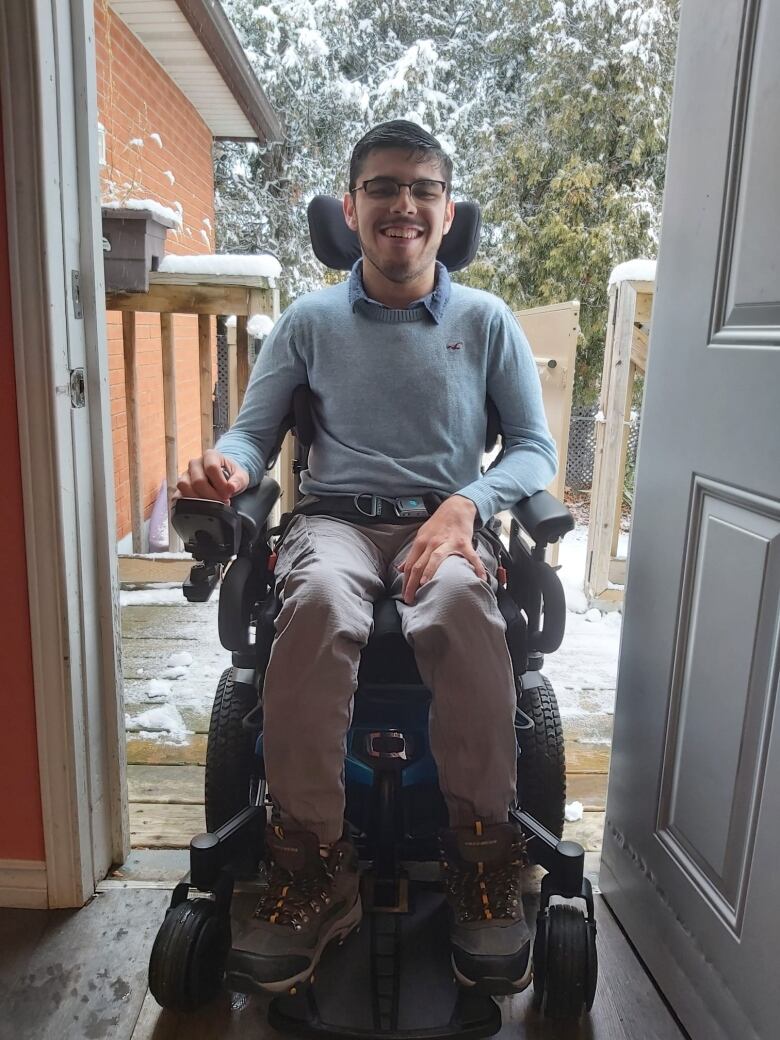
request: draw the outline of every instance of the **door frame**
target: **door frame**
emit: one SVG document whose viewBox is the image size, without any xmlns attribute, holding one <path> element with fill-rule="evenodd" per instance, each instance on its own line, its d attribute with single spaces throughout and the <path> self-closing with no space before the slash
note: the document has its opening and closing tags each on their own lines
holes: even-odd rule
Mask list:
<svg viewBox="0 0 780 1040">
<path fill-rule="evenodd" d="M 97 101 L 92 0 L 8 0 L 0 6 L 0 92 L 2 99 L 14 347 L 39 766 L 47 879 L 47 904 L 51 907 L 80 906 L 94 894 L 96 884 L 113 862 L 122 862 L 129 850 L 113 484 L 113 470 L 97 154 Z M 71 357 L 84 358 L 90 459 L 79 458 L 74 449 L 69 379 Z M 91 488 L 91 508 L 77 508 L 76 475 Z M 82 318 L 76 317 L 72 272 L 79 272 Z M 93 791 L 103 791 L 99 806 L 93 805 Z M 68 245 L 78 241 L 78 256 Z"/>
</svg>

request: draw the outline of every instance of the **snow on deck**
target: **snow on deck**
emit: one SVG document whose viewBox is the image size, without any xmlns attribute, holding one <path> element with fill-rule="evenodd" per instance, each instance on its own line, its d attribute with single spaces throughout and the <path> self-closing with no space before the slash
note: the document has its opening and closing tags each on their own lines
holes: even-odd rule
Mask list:
<svg viewBox="0 0 780 1040">
<path fill-rule="evenodd" d="M 192 604 L 185 602 L 180 586 L 121 591 L 127 731 L 158 741 L 181 744 L 194 733 L 206 733 L 216 683 L 223 669 L 230 666 L 230 654 L 219 643 L 217 628 L 218 593 L 207 604 Z M 568 610 L 563 647 L 545 659 L 544 671 L 556 690 L 562 716 L 585 724 L 590 717 L 612 716 L 622 615 L 618 612 L 603 613 L 597 609 L 589 609 L 582 589 L 587 545 L 587 528 L 581 525 L 565 537 L 559 550 L 560 576 L 564 586 Z M 621 549 L 625 551 L 627 538 L 623 535 Z"/>
<path fill-rule="evenodd" d="M 168 254 L 160 261 L 159 268 L 160 273 L 178 274 L 225 275 L 239 277 L 263 277 L 271 279 L 279 278 L 282 271 L 281 265 L 275 257 L 269 254 L 246 255 L 242 254 L 206 254 L 178 256 Z"/>
</svg>

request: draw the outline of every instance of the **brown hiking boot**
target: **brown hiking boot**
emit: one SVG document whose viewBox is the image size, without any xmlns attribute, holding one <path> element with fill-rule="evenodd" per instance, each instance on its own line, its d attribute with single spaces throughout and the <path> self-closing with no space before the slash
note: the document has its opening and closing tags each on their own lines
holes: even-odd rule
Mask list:
<svg viewBox="0 0 780 1040">
<path fill-rule="evenodd" d="M 272 859 L 268 889 L 258 904 L 253 917 L 237 929 L 228 963 L 228 974 L 237 982 L 275 992 L 282 992 L 310 978 L 326 946 L 331 940 L 342 938 L 358 925 L 362 916 L 357 855 L 350 841 L 342 840 L 331 846 L 327 856 L 321 855 L 317 835 L 304 831 L 283 831 L 281 827 L 267 827 L 266 848 Z"/>
<path fill-rule="evenodd" d="M 531 936 L 525 920 L 521 894 L 521 871 L 527 861 L 522 833 L 518 825 L 511 822 L 487 825 L 477 821 L 474 826 L 442 831 L 443 858 L 442 873 L 451 913 L 450 930 L 453 968 L 458 981 L 465 986 L 477 986 L 481 991 L 497 994 L 519 992 L 531 981 Z"/>
</svg>

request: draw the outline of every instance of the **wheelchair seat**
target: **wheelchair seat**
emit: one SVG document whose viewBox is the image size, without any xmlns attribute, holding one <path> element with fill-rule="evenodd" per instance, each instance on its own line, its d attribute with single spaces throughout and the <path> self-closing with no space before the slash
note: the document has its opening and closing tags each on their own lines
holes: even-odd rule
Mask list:
<svg viewBox="0 0 780 1040">
<path fill-rule="evenodd" d="M 419 675 L 413 651 L 402 635 L 400 618 L 394 599 L 385 596 L 374 604 L 374 626 L 367 645 L 362 653 L 358 679 L 358 691 L 370 687 L 372 696 L 377 696 L 382 687 L 406 686 L 411 687 L 407 695 L 417 700 L 429 701 L 430 696 Z"/>
</svg>

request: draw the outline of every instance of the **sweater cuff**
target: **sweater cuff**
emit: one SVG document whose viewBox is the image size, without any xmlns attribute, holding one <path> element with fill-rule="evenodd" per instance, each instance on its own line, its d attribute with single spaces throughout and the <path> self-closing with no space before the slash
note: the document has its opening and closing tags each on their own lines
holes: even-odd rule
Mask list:
<svg viewBox="0 0 780 1040">
<path fill-rule="evenodd" d="M 477 510 L 478 526 L 483 526 L 491 518 L 495 511 L 493 507 L 492 496 L 479 486 L 479 482 L 475 482 L 454 493 L 454 494 L 468 499 L 474 503 Z"/>
</svg>

